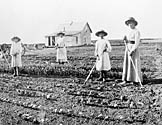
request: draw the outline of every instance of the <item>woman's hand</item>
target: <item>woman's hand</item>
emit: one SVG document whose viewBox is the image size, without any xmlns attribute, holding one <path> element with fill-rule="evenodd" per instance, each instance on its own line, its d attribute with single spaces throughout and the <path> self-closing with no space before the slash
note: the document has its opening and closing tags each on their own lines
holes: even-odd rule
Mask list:
<svg viewBox="0 0 162 125">
<path fill-rule="evenodd" d="M 128 52 L 129 56 L 132 56 L 134 53 L 134 51 L 130 51 Z"/>
<path fill-rule="evenodd" d="M 18 53 L 14 53 L 13 56 L 16 56 L 17 54 Z"/>
<path fill-rule="evenodd" d="M 128 41 L 127 36 L 124 36 L 123 40 L 127 43 L 128 43 Z"/>
<path fill-rule="evenodd" d="M 101 60 L 100 59 L 98 55 L 96 56 L 97 60 Z"/>
<path fill-rule="evenodd" d="M 56 44 L 55 48 L 58 49 L 58 46 Z"/>
<path fill-rule="evenodd" d="M 104 49 L 103 52 L 106 52 L 107 50 L 108 49 Z"/>
</svg>

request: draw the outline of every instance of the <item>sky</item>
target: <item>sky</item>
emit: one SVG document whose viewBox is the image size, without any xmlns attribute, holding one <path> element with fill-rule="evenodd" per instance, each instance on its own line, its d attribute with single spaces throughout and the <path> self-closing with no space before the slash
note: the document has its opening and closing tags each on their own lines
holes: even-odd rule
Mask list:
<svg viewBox="0 0 162 125">
<path fill-rule="evenodd" d="M 88 22 L 93 32 L 92 35 L 92 39 L 96 39 L 95 35 L 94 35 L 96 31 L 103 29 L 108 32 L 108 39 L 122 39 L 126 32 L 128 28 L 124 22 L 130 17 L 134 17 L 138 22 L 137 28 L 140 30 L 142 38 L 162 38 L 162 0 L 0 0 L 0 43 L 10 43 L 13 36 L 19 36 L 22 40 L 22 42 L 27 43 L 41 43 L 45 42 L 45 36 L 54 32 L 59 24 L 73 21 L 74 22 Z"/>
</svg>

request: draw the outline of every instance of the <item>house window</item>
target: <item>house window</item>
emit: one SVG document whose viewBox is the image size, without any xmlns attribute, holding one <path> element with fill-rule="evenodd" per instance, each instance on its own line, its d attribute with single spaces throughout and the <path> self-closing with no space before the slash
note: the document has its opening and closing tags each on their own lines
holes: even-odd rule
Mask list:
<svg viewBox="0 0 162 125">
<path fill-rule="evenodd" d="M 50 36 L 49 38 L 48 36 L 48 46 L 51 46 Z"/>
<path fill-rule="evenodd" d="M 55 43 L 55 36 L 52 36 L 52 44 L 54 47 Z"/>
<path fill-rule="evenodd" d="M 86 43 L 86 38 L 84 38 L 84 43 Z"/>
<path fill-rule="evenodd" d="M 78 37 L 76 37 L 76 44 L 78 44 Z"/>
</svg>

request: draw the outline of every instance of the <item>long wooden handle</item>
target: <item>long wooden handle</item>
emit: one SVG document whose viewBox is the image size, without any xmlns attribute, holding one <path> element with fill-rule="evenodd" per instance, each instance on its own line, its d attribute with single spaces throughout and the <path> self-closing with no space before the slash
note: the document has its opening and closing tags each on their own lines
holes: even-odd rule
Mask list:
<svg viewBox="0 0 162 125">
<path fill-rule="evenodd" d="M 3 54 L 3 55 L 7 64 L 9 67 L 10 69 L 10 65 L 4 53 Z"/>
<path fill-rule="evenodd" d="M 133 61 L 132 57 L 130 56 L 131 61 L 135 71 L 138 78 L 138 80 L 140 84 L 141 87 L 143 87 L 142 83 L 137 70 Z M 125 41 L 124 39 L 124 41 L 125 45 L 128 51 L 129 51 L 128 47 Z"/>
<path fill-rule="evenodd" d="M 143 87 L 142 83 L 137 70 L 133 61 L 131 57 L 130 58 L 130 59 L 134 68 L 139 82 L 141 87 Z"/>
<path fill-rule="evenodd" d="M 96 63 L 95 63 L 88 75 L 84 83 L 85 84 L 88 80 L 94 69 L 96 65 Z"/>
</svg>

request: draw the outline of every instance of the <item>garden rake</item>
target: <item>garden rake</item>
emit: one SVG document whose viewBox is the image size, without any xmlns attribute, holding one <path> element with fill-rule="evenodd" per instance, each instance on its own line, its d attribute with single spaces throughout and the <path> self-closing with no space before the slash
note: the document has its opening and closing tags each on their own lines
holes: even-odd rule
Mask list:
<svg viewBox="0 0 162 125">
<path fill-rule="evenodd" d="M 1 53 L 5 60 L 9 68 L 10 68 L 10 65 L 8 61 L 4 52 L 1 52 Z"/>
<path fill-rule="evenodd" d="M 136 74 L 141 87 L 143 87 L 142 83 L 137 70 L 135 65 L 131 56 L 130 55 L 130 59 L 131 61 Z M 128 47 L 124 39 L 124 43 L 128 51 L 129 51 Z"/>
<path fill-rule="evenodd" d="M 89 73 L 89 74 L 86 79 L 84 83 L 85 84 L 88 80 L 94 69 L 96 67 L 97 61 L 96 61 L 94 65 Z M 104 53 L 104 51 L 103 51 L 101 55 L 105 54 Z"/>
<path fill-rule="evenodd" d="M 96 66 L 96 62 L 90 71 L 84 83 L 85 85 L 88 80 L 93 71 Z"/>
</svg>

